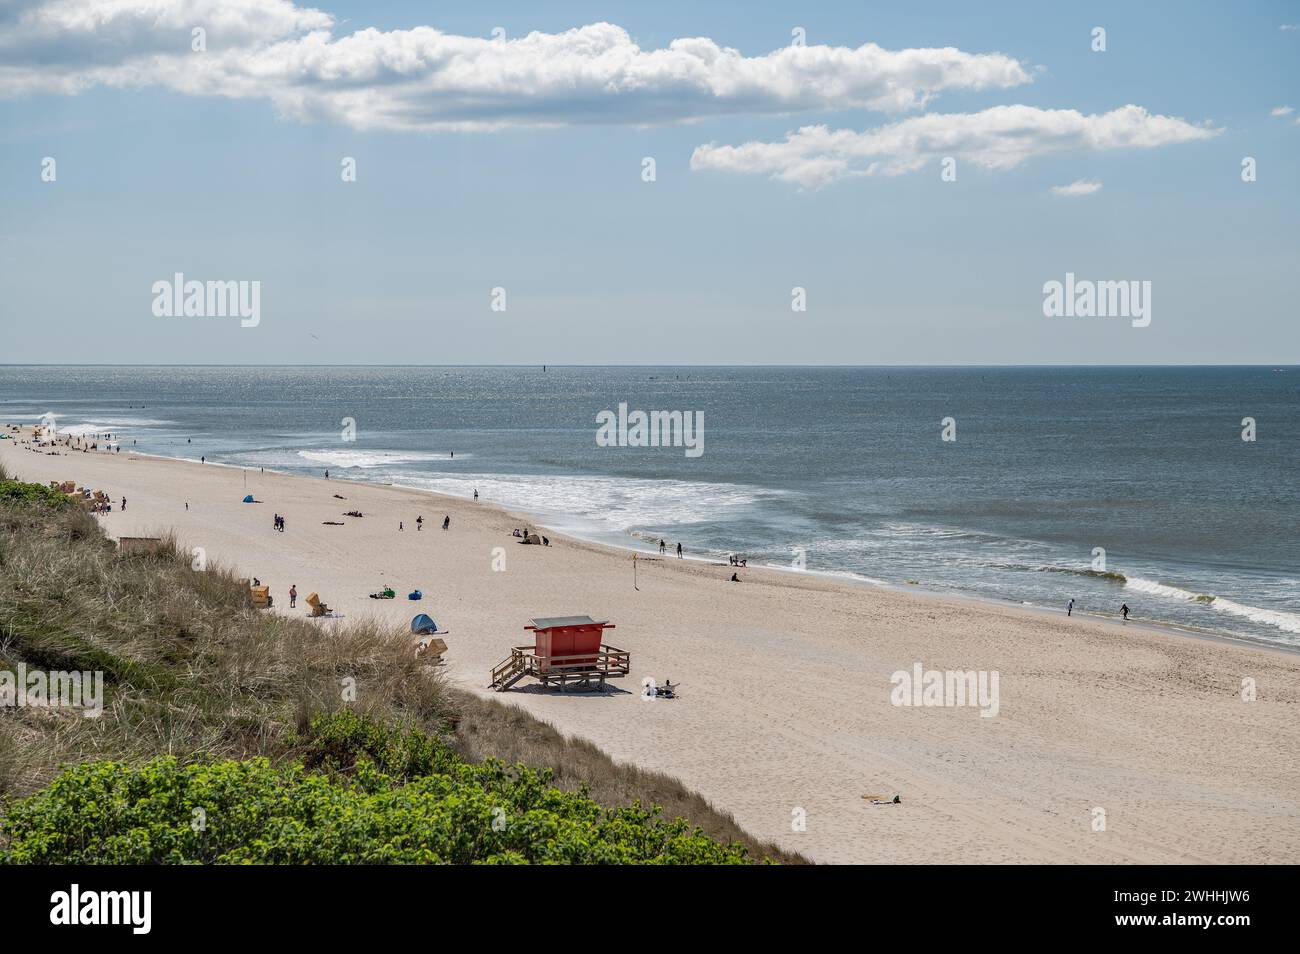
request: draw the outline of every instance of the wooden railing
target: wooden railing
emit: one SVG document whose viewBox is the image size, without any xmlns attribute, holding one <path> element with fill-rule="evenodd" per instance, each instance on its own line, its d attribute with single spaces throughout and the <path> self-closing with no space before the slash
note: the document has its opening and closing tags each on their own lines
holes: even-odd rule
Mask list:
<svg viewBox="0 0 1300 954">
<path fill-rule="evenodd" d="M 591 675 L 612 678 L 627 675 L 630 671 L 630 652 L 602 644 L 598 650 L 555 656 L 541 656 L 536 653 L 534 646 L 513 647 L 511 651 L 511 657 L 492 669 L 492 685 L 507 679 L 521 671 L 526 675 L 546 681 L 553 677 L 559 677 Z"/>
</svg>

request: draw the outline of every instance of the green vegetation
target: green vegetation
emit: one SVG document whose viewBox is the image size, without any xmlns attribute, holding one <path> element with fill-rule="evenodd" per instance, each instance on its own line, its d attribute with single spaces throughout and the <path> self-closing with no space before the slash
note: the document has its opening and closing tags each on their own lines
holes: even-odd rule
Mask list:
<svg viewBox="0 0 1300 954">
<path fill-rule="evenodd" d="M 307 620 L 253 610 L 246 583 L 218 566 L 195 572 L 188 551 L 172 540 L 156 554 L 119 554 L 84 507 L 47 489 L 16 483 L 0 473 L 0 669 L 102 670 L 106 685 L 105 712 L 96 720 L 65 710 L 0 707 L 0 863 L 404 863 L 408 862 L 739 863 L 760 859 L 803 861 L 757 841 L 673 778 L 614 763 L 595 747 L 566 737 L 520 710 L 453 689 L 410 651 L 409 634 L 364 619 L 320 628 Z"/>
<path fill-rule="evenodd" d="M 40 505 L 56 508 L 65 508 L 74 504 L 71 499 L 58 491 L 41 485 L 21 482 L 14 480 L 0 479 L 0 502 L 17 502 Z"/>
<path fill-rule="evenodd" d="M 420 733 L 392 732 L 345 712 L 312 721 L 307 748 L 323 769 L 309 772 L 300 761 L 274 766 L 265 758 L 184 765 L 173 757 L 155 759 L 136 769 L 111 761 L 86 763 L 67 770 L 45 791 L 12 806 L 0 827 L 8 847 L 0 851 L 0 862 L 77 864 L 226 863 L 319 864 L 429 863 L 644 863 L 745 864 L 744 848 L 720 845 L 679 821 L 667 822 L 637 806 L 606 810 L 581 793 L 563 792 L 549 785 L 550 773 L 492 762 L 468 765 Z"/>
</svg>

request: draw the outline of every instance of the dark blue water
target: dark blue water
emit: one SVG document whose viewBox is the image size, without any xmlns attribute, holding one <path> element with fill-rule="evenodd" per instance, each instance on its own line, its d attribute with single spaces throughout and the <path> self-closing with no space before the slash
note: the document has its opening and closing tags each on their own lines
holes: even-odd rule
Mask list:
<svg viewBox="0 0 1300 954">
<path fill-rule="evenodd" d="M 1082 610 L 1113 613 L 1126 601 L 1137 616 L 1300 645 L 1300 368 L 961 369 L 943 368 L 253 368 L 64 368 L 0 367 L 0 419 L 26 422 L 53 411 L 60 430 L 110 430 L 141 451 L 309 473 L 377 480 L 489 500 L 545 516 L 551 526 L 610 542 L 639 546 L 662 537 L 696 555 L 745 554 L 754 563 L 849 573 L 873 580 L 1057 606 L 1073 596 Z M 683 447 L 597 447 L 595 415 L 622 402 L 632 409 L 703 412 L 704 453 L 691 459 Z M 1243 417 L 1257 420 L 1257 441 L 1241 440 Z M 955 418 L 956 441 L 941 441 L 941 419 Z M 356 421 L 356 441 L 343 440 L 344 417 Z M 1104 573 L 1094 567 L 1094 548 L 1105 549 Z"/>
</svg>

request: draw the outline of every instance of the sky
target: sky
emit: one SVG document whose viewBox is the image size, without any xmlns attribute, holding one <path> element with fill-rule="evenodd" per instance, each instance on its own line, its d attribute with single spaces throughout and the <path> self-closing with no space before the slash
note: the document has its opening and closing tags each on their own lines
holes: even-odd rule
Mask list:
<svg viewBox="0 0 1300 954">
<path fill-rule="evenodd" d="M 1300 364 L 1295 284 L 1300 262 L 1300 3 L 743 3 L 386 3 L 178 0 L 14 0 L 0 8 L 0 363 L 325 364 Z M 1075 281 L 1134 282 L 1149 290 L 1149 318 L 1044 315 L 1045 284 Z M 257 318 L 161 315 L 157 282 L 258 282 Z"/>
</svg>

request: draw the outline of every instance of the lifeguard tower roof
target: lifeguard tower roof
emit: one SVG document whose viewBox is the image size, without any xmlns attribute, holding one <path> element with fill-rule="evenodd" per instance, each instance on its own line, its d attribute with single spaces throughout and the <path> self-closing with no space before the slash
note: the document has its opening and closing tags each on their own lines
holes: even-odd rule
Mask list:
<svg viewBox="0 0 1300 954">
<path fill-rule="evenodd" d="M 526 628 L 542 630 L 564 627 L 591 626 L 605 626 L 606 622 L 598 622 L 586 615 L 572 616 L 548 618 L 535 618 L 530 620 L 530 625 Z"/>
</svg>

